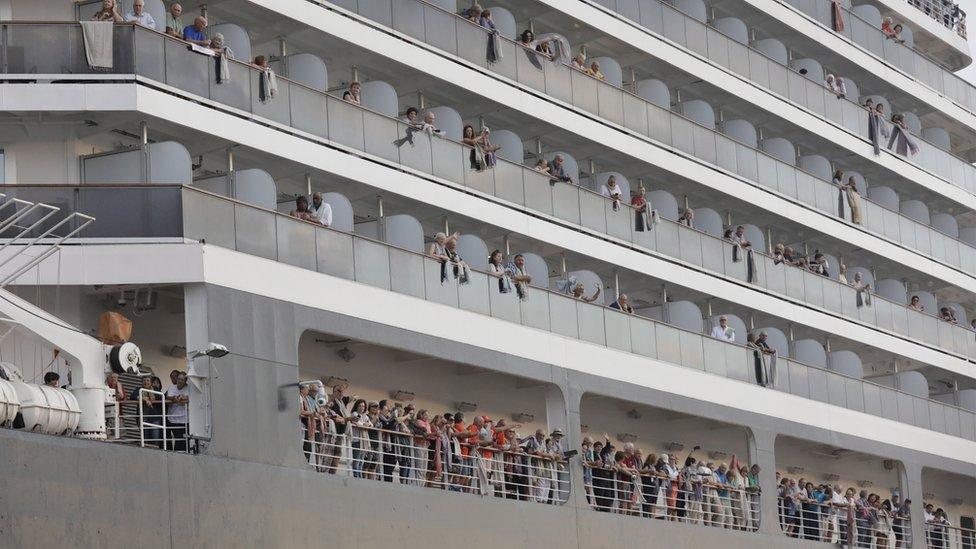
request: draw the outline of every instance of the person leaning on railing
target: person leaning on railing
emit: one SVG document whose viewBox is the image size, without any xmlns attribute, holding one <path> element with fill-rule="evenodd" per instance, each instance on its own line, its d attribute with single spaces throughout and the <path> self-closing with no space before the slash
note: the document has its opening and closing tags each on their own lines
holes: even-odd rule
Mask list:
<svg viewBox="0 0 976 549">
<path fill-rule="evenodd" d="M 95 13 L 91 18 L 92 21 L 100 21 L 107 22 L 122 23 L 124 20 L 121 14 L 119 13 L 116 0 L 102 0 L 102 8 Z"/>
<path fill-rule="evenodd" d="M 157 396 L 153 394 L 154 388 L 154 380 L 159 380 L 154 376 L 144 376 L 141 380 L 141 387 L 134 389 L 130 395 L 129 400 L 139 403 L 141 412 L 142 430 L 142 435 L 144 442 L 163 448 L 161 433 L 159 428 L 144 426 L 147 424 L 162 425 L 163 423 L 161 404 Z"/>
</svg>

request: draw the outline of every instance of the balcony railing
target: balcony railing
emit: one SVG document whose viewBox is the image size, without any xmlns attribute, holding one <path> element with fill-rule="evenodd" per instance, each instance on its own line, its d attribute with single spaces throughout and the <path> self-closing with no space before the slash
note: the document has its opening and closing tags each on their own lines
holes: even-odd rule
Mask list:
<svg viewBox="0 0 976 549">
<path fill-rule="evenodd" d="M 230 81 L 219 85 L 213 81 L 213 59 L 187 50 L 183 42 L 140 28 L 117 26 L 117 40 L 133 39 L 136 51 L 119 59 L 134 59 L 139 74 L 375 156 L 426 173 L 681 260 L 736 279 L 749 282 L 772 291 L 943 349 L 964 357 L 976 356 L 976 338 L 969 329 L 939 321 L 934 316 L 909 309 L 903 304 L 877 298 L 873 307 L 857 307 L 854 289 L 835 280 L 777 263 L 770 257 L 757 252 L 754 278 L 748 281 L 745 262 L 733 262 L 729 242 L 666 220 L 649 232 L 635 231 L 633 210 L 625 205 L 615 210 L 606 198 L 577 186 L 550 182 L 547 176 L 525 166 L 500 159 L 494 169 L 478 172 L 467 168 L 471 149 L 448 139 L 413 131 L 413 144 L 398 146 L 393 142 L 407 133 L 408 126 L 401 121 L 350 103 L 284 78 L 279 78 L 279 96 L 266 104 L 258 99 L 258 69 L 243 63 L 233 64 Z M 862 200 L 863 226 L 880 234 L 911 237 L 915 248 L 926 247 L 968 271 L 976 271 L 976 249 L 870 201 Z M 771 157 L 697 125 L 626 93 L 621 97 L 641 102 L 628 121 L 635 122 L 643 113 L 649 125 L 667 124 L 670 141 L 712 136 L 734 153 L 739 166 L 749 164 L 765 178 L 779 179 Z M 796 169 L 801 180 L 787 189 L 790 194 L 825 208 L 836 208 L 839 188 Z M 65 26 L 31 25 L 30 39 L 51 42 Z M 561 67 L 583 82 L 598 82 L 580 73 Z M 46 69 L 54 70 L 58 56 L 51 52 Z M 82 52 L 78 53 L 79 71 L 86 67 Z M 62 45 L 68 49 L 77 43 L 70 39 Z M 155 216 L 138 222 L 155 223 Z M 97 209 L 103 202 L 85 205 Z M 556 67 L 546 62 L 547 71 Z"/>
<path fill-rule="evenodd" d="M 955 30 L 963 39 L 967 37 L 965 22 L 965 14 L 963 13 L 957 17 L 958 2 L 955 0 L 948 2 L 945 0 L 907 0 L 908 4 L 913 6 L 922 11 L 931 18 L 951 30 Z"/>
<path fill-rule="evenodd" d="M 785 535 L 803 540 L 824 542 L 857 549 L 871 549 L 879 547 L 912 547 L 911 518 L 897 517 L 897 509 L 873 508 L 866 509 L 852 502 L 841 504 L 821 503 L 810 497 L 805 497 L 801 491 L 784 497 L 779 497 L 780 523 Z"/>
<path fill-rule="evenodd" d="M 394 19 L 393 28 L 427 42 L 479 66 L 486 68 L 634 131 L 832 215 L 837 216 L 837 187 L 832 183 L 671 111 L 660 107 L 638 96 L 562 64 L 551 63 L 547 57 L 507 40 L 499 40 L 503 56 L 498 62 L 489 64 L 485 56 L 486 30 L 453 14 L 418 0 L 405 0 L 419 3 L 426 25 L 405 24 L 413 19 L 401 17 Z M 869 210 L 864 225 L 872 231 L 956 268 L 969 272 L 963 265 L 976 265 L 976 247 L 869 200 L 863 199 Z M 967 171 L 971 180 L 966 183 L 968 191 L 976 191 L 976 171 Z"/>
<path fill-rule="evenodd" d="M 976 546 L 976 530 L 952 525 L 936 523 L 926 523 L 925 527 L 926 543 L 926 549 L 971 549 Z"/>
<path fill-rule="evenodd" d="M 84 204 L 110 211 L 128 211 L 136 219 L 153 217 L 149 225 L 154 237 L 183 237 L 238 251 L 481 314 L 571 338 L 755 384 L 755 363 L 752 351 L 744 346 L 719 340 L 616 309 L 585 302 L 543 288 L 531 287 L 528 300 L 521 300 L 513 293 L 499 293 L 493 276 L 472 269 L 469 284 L 441 284 L 440 263 L 428 256 L 360 236 L 319 226 L 275 212 L 190 187 L 154 186 L 150 187 L 61 187 L 43 186 L 10 188 L 11 197 L 20 192 L 45 196 L 65 205 Z M 775 389 L 807 398 L 976 441 L 976 413 L 964 409 L 781 357 Z M 101 217 L 99 237 L 145 237 L 144 228 L 126 218 Z"/>
<path fill-rule="evenodd" d="M 670 40 L 812 111 L 818 116 L 855 134 L 864 140 L 868 139 L 867 119 L 864 108 L 855 101 L 845 98 L 840 100 L 824 86 L 823 75 L 804 76 L 755 49 L 731 38 L 715 28 L 684 13 L 666 2 L 654 3 L 635 14 L 632 3 L 620 8 L 614 0 L 592 0 L 620 15 L 638 23 L 645 28 Z M 920 166 L 941 178 L 972 193 L 976 193 L 976 166 L 915 135 L 919 148 L 918 154 L 912 157 L 898 157 Z M 882 45 L 888 49 L 906 47 L 891 40 L 885 40 Z M 860 30 L 866 23 L 852 15 L 852 26 Z M 854 36 L 864 35 L 866 31 L 858 30 Z M 971 88 L 973 92 L 976 98 L 976 88 Z"/>
</svg>

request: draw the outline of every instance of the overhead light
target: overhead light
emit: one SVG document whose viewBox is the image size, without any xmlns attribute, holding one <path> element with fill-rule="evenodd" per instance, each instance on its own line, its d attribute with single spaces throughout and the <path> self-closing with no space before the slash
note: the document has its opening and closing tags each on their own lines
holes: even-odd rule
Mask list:
<svg viewBox="0 0 976 549">
<path fill-rule="evenodd" d="M 670 442 L 665 445 L 665 449 L 669 451 L 676 452 L 681 452 L 684 448 L 684 444 L 677 442 Z"/>
<path fill-rule="evenodd" d="M 805 469 L 802 467 L 795 466 L 787 467 L 787 471 L 792 475 L 799 475 L 804 473 Z"/>
<path fill-rule="evenodd" d="M 873 481 L 867 480 L 858 480 L 857 483 L 859 487 L 864 488 L 868 488 L 872 486 L 873 486 Z"/>
<path fill-rule="evenodd" d="M 835 482 L 841 479 L 840 475 L 831 473 L 829 473 L 824 475 L 824 478 L 826 481 Z"/>
<path fill-rule="evenodd" d="M 523 413 L 516 413 L 512 415 L 513 420 L 518 423 L 523 424 L 531 423 L 534 419 L 534 415 L 529 413 L 521 412 Z"/>
<path fill-rule="evenodd" d="M 708 454 L 709 458 L 716 461 L 723 460 L 729 455 L 725 452 L 721 451 L 709 451 Z"/>
<path fill-rule="evenodd" d="M 923 499 L 926 500 L 930 501 L 936 498 L 934 493 L 923 493 Z"/>
<path fill-rule="evenodd" d="M 337 350 L 336 353 L 340 358 L 346 362 L 349 362 L 355 358 L 356 354 L 352 350 L 347 347 L 344 347 Z"/>
<path fill-rule="evenodd" d="M 413 392 L 401 390 L 398 390 L 391 393 L 392 399 L 396 401 L 409 402 L 414 401 L 415 395 Z"/>
<path fill-rule="evenodd" d="M 477 404 L 468 402 L 458 402 L 457 409 L 462 412 L 472 412 L 477 410 Z"/>
<path fill-rule="evenodd" d="M 229 350 L 224 346 L 220 344 L 212 342 L 209 342 L 206 348 L 188 353 L 189 359 L 194 359 L 202 356 L 206 356 L 212 358 L 219 358 L 229 354 Z"/>
<path fill-rule="evenodd" d="M 617 436 L 619 441 L 625 443 L 631 443 L 637 440 L 638 436 L 636 434 L 626 433 L 619 433 Z"/>
</svg>

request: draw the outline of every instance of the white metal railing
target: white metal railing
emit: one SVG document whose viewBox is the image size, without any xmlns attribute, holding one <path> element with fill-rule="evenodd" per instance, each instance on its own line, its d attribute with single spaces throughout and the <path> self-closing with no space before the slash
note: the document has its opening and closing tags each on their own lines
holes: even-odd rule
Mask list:
<svg viewBox="0 0 976 549">
<path fill-rule="evenodd" d="M 898 510 L 883 504 L 864 504 L 861 500 L 844 498 L 844 503 L 821 502 L 800 492 L 779 495 L 779 518 L 782 529 L 787 536 L 799 539 L 832 543 L 860 549 L 893 549 L 897 547 L 910 547 L 912 543 L 911 518 L 898 515 Z"/>
<path fill-rule="evenodd" d="M 319 472 L 488 496 L 549 504 L 563 504 L 569 497 L 569 475 L 561 456 L 529 454 L 521 450 L 515 442 L 510 442 L 503 448 L 491 443 L 484 445 L 463 443 L 445 433 L 422 437 L 415 434 L 347 424 L 345 433 L 339 434 L 327 428 L 308 428 L 308 423 L 302 423 L 303 451 L 309 463 Z"/>
<path fill-rule="evenodd" d="M 184 452 L 188 451 L 186 424 L 178 424 L 169 422 L 167 412 L 167 398 L 164 392 L 140 388 L 138 392 L 138 400 L 137 404 L 138 416 L 139 443 L 141 447 L 153 446 L 163 449 Z"/>
<path fill-rule="evenodd" d="M 660 519 L 745 531 L 757 531 L 762 520 L 759 487 L 735 487 L 715 481 L 708 475 L 682 473 L 673 478 L 666 474 L 646 468 L 638 471 L 624 467 L 594 467 L 584 465 L 587 496 L 588 503 L 598 511 Z"/>
<path fill-rule="evenodd" d="M 976 530 L 954 526 L 946 523 L 934 522 L 925 523 L 926 549 L 972 549 L 976 548 Z"/>
</svg>

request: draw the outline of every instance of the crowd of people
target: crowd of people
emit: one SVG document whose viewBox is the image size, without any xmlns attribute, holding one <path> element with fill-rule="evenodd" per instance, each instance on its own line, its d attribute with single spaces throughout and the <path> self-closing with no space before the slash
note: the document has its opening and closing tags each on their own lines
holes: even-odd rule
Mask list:
<svg viewBox="0 0 976 549">
<path fill-rule="evenodd" d="M 568 475 L 565 462 L 576 453 L 565 449 L 562 430 L 556 429 L 548 434 L 540 429 L 526 436 L 519 435 L 521 425 L 483 415 L 474 415 L 468 424 L 462 411 L 435 413 L 414 406 L 388 400 L 368 401 L 355 395 L 347 395 L 348 385 L 343 383 L 334 385 L 329 395 L 321 382 L 299 383 L 299 420 L 303 435 L 303 450 L 307 459 L 317 470 L 331 474 L 343 472 L 355 477 L 542 503 L 560 503 L 568 496 Z"/>
<path fill-rule="evenodd" d="M 803 478 L 795 479 L 784 477 L 777 471 L 777 479 L 780 525 L 789 536 L 812 541 L 820 541 L 866 549 L 885 547 L 891 549 L 911 546 L 911 526 L 910 499 L 901 500 L 899 494 L 892 494 L 890 498 L 884 498 L 867 490 L 827 483 L 815 483 Z"/>
<path fill-rule="evenodd" d="M 645 454 L 631 442 L 625 442 L 620 450 L 613 445 L 609 435 L 604 434 L 602 441 L 585 435 L 580 446 L 587 502 L 598 511 L 684 522 L 738 530 L 751 531 L 758 529 L 760 512 L 759 465 L 748 466 L 740 464 L 734 455 L 730 464 L 699 460 L 694 455 L 697 447 L 681 462 L 676 454 Z"/>
<path fill-rule="evenodd" d="M 141 440 L 147 445 L 177 451 L 187 451 L 187 434 L 189 391 L 186 373 L 178 370 L 172 370 L 169 375 L 171 384 L 164 392 L 161 379 L 154 375 L 146 375 L 141 377 L 139 386 L 127 391 L 117 373 L 110 373 L 105 380 L 111 402 L 106 408 L 106 416 L 112 438 L 123 438 L 125 434 L 125 418 L 131 408 L 139 406 L 134 414 L 136 420 L 141 422 L 137 428 L 137 432 L 141 430 Z M 60 379 L 56 372 L 47 372 L 44 383 L 56 387 Z"/>
</svg>

